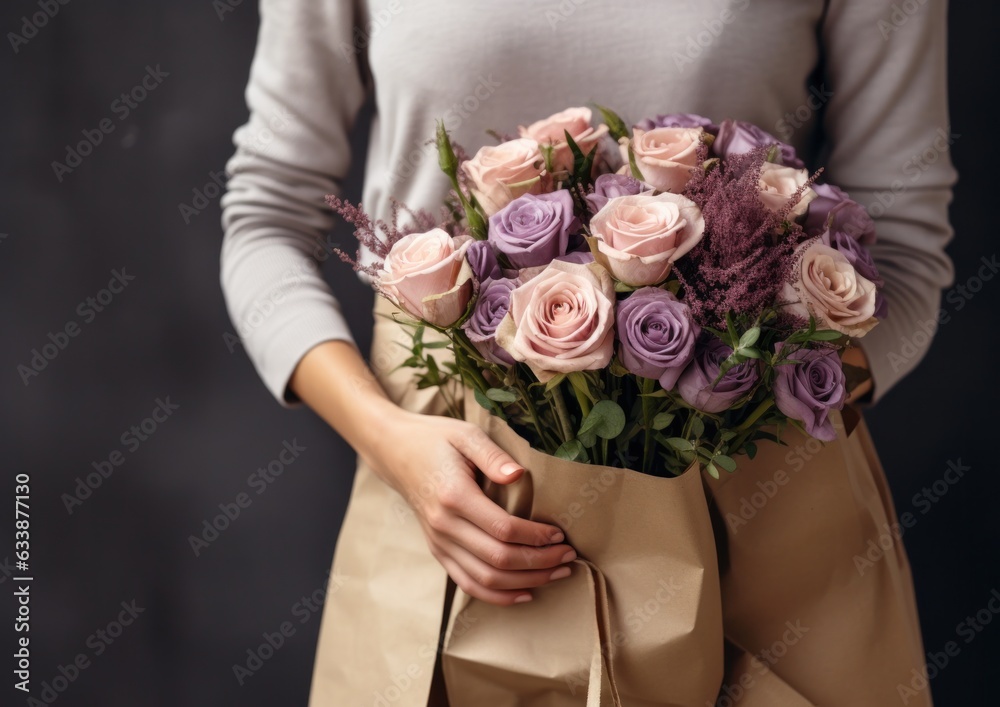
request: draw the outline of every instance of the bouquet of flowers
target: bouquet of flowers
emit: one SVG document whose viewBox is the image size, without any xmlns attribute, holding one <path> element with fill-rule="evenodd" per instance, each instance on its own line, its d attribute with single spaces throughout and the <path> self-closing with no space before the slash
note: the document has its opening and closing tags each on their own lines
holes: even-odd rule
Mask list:
<svg viewBox="0 0 1000 707">
<path fill-rule="evenodd" d="M 477 401 L 541 451 L 563 459 L 631 469 L 662 476 L 679 475 L 696 463 L 713 476 L 736 470 L 739 455 L 755 457 L 758 440 L 778 441 L 789 424 L 824 442 L 836 438 L 829 412 L 841 408 L 858 372 L 843 364 L 839 354 L 887 315 L 879 274 L 867 247 L 874 239 L 874 224 L 863 207 L 804 168 L 794 149 L 752 124 L 729 119 L 719 124 L 694 114 L 660 115 L 630 127 L 614 112 L 600 106 L 601 124 L 594 127 L 590 108 L 572 108 L 519 129 L 519 136 L 482 148 L 470 159 L 440 125 L 436 137 L 440 166 L 453 188 L 440 217 L 396 205 L 391 222 L 370 219 L 360 208 L 328 196 L 329 205 L 354 225 L 357 239 L 376 257 L 374 264 L 340 255 L 371 277 L 376 289 L 412 318 L 412 354 L 405 364 L 415 369 L 419 387 L 440 387 L 446 396 L 457 381 L 472 390 Z M 443 333 L 444 342 L 424 343 L 427 328 Z M 441 346 L 451 350 L 447 359 L 434 357 Z"/>
</svg>

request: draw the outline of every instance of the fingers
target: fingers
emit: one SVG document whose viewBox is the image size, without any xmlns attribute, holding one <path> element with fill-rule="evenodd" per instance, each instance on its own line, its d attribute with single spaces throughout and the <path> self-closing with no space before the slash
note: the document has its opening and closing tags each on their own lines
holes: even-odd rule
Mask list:
<svg viewBox="0 0 1000 707">
<path fill-rule="evenodd" d="M 472 581 L 482 590 L 524 590 L 538 587 L 569 576 L 571 572 L 570 566 L 564 565 L 552 569 L 512 571 L 499 569 L 478 558 L 459 544 L 446 540 L 440 546 L 443 553 L 455 561 Z"/>
<path fill-rule="evenodd" d="M 486 588 L 476 582 L 461 568 L 457 562 L 443 553 L 439 554 L 435 553 L 436 557 L 459 588 L 469 595 L 484 602 L 501 606 L 506 606 L 531 601 L 532 597 L 531 593 L 523 590 L 500 590 Z"/>
<path fill-rule="evenodd" d="M 443 534 L 484 563 L 499 570 L 519 571 L 526 570 L 550 570 L 574 560 L 577 554 L 572 547 L 566 544 L 557 544 L 541 547 L 501 542 L 472 523 L 464 519 L 456 519 L 455 523 L 449 525 Z"/>
<path fill-rule="evenodd" d="M 563 542 L 565 535 L 558 527 L 512 516 L 487 497 L 471 477 L 466 477 L 458 480 L 450 487 L 441 491 L 439 500 L 446 510 L 470 522 L 501 542 L 533 546 L 546 546 Z"/>
<path fill-rule="evenodd" d="M 513 482 L 523 474 L 524 469 L 508 454 L 493 442 L 491 438 L 481 429 L 471 424 L 461 424 L 458 432 L 452 438 L 452 444 L 462 455 L 470 461 L 490 479 L 496 483 L 505 484 Z"/>
</svg>

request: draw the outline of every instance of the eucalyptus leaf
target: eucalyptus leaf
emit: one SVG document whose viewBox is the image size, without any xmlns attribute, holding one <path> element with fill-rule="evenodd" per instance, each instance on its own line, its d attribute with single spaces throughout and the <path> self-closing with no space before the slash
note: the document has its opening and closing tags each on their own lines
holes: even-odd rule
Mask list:
<svg viewBox="0 0 1000 707">
<path fill-rule="evenodd" d="M 713 462 L 720 467 L 731 473 L 736 471 L 737 467 L 737 462 L 730 456 L 720 454 L 714 457 Z"/>
<path fill-rule="evenodd" d="M 683 438 L 677 437 L 672 437 L 665 440 L 666 444 L 677 451 L 686 451 L 690 452 L 694 450 L 693 444 L 689 441 Z"/>
<path fill-rule="evenodd" d="M 579 439 L 573 439 L 561 444 L 554 453 L 557 458 L 569 461 L 575 461 L 585 456 L 585 449 Z"/>
<path fill-rule="evenodd" d="M 705 468 L 709 475 L 716 479 L 720 479 L 720 475 L 715 465 L 710 461 Z"/>
<path fill-rule="evenodd" d="M 610 400 L 601 400 L 595 404 L 581 426 L 580 435 L 591 432 L 603 439 L 614 439 L 624 430 L 626 419 L 624 411 L 618 403 Z"/>
<path fill-rule="evenodd" d="M 654 416 L 652 423 L 652 428 L 658 431 L 667 427 L 672 423 L 675 418 L 675 413 L 663 412 Z"/>
</svg>

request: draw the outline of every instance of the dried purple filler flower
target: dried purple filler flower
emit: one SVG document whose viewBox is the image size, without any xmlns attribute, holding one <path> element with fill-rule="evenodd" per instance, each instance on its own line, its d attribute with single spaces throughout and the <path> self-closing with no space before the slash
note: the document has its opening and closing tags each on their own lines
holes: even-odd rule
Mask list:
<svg viewBox="0 0 1000 707">
<path fill-rule="evenodd" d="M 733 155 L 704 172 L 696 172 L 684 193 L 700 207 L 706 223 L 705 234 L 701 242 L 676 264 L 675 271 L 685 288 L 684 297 L 699 324 L 714 327 L 724 326 L 726 312 L 754 318 L 773 304 L 788 274 L 793 250 L 804 234 L 800 226 L 791 221 L 782 227 L 797 198 L 812 181 L 807 182 L 782 210 L 774 213 L 765 206 L 759 195 L 758 181 L 769 147 L 759 147 L 740 155 Z M 707 158 L 708 149 L 703 147 L 702 152 Z"/>
<path fill-rule="evenodd" d="M 354 227 L 354 235 L 360 245 L 354 257 L 339 248 L 333 249 L 339 258 L 352 266 L 355 271 L 367 275 L 377 282 L 384 260 L 395 243 L 405 236 L 414 233 L 428 231 L 438 226 L 438 219 L 432 214 L 423 210 L 413 210 L 392 199 L 391 216 L 389 222 L 379 219 L 373 220 L 363 209 L 362 204 L 354 205 L 334 195 L 326 195 L 325 202 L 331 209 Z M 366 265 L 361 263 L 361 248 L 369 250 L 375 257 L 376 262 Z M 409 218 L 408 226 L 400 226 L 400 214 L 406 214 Z"/>
</svg>

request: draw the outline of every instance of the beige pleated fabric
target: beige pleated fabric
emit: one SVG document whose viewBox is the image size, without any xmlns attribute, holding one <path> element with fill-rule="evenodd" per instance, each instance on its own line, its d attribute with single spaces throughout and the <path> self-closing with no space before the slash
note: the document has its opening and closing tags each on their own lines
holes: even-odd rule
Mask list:
<svg viewBox="0 0 1000 707">
<path fill-rule="evenodd" d="M 472 404 L 466 413 L 528 470 L 523 478 L 508 487 L 486 485 L 487 493 L 512 513 L 561 525 L 580 556 L 570 577 L 538 590 L 534 602 L 502 608 L 484 604 L 455 589 L 428 550 L 417 520 L 403 499 L 360 463 L 337 548 L 315 666 L 309 707 L 441 707 L 686 706 L 803 707 L 810 706 L 881 707 L 898 701 L 897 685 L 908 685 L 924 663 L 908 561 L 892 530 L 895 516 L 880 465 L 863 422 L 838 432 L 838 441 L 825 445 L 789 432 L 786 447 L 762 443 L 757 457 L 719 481 L 689 472 L 676 479 L 658 479 L 633 472 L 564 462 L 537 453 L 502 423 Z M 407 354 L 408 334 L 391 319 L 377 315 L 372 355 L 373 367 L 390 396 L 405 408 L 436 415 L 444 411 L 439 395 L 412 387 L 410 370 L 392 371 Z M 907 704 L 931 705 L 926 689 Z M 375 314 L 391 314 L 392 307 L 379 298 Z"/>
</svg>

